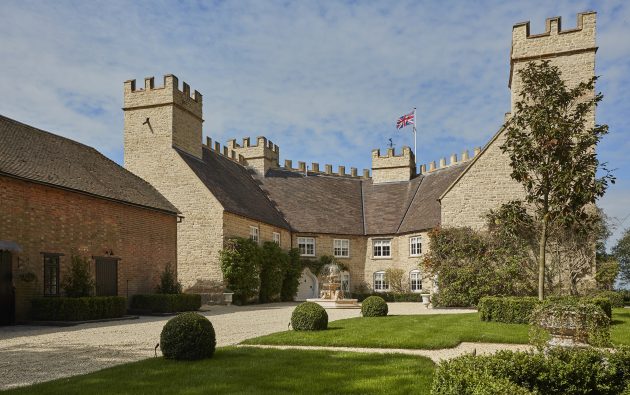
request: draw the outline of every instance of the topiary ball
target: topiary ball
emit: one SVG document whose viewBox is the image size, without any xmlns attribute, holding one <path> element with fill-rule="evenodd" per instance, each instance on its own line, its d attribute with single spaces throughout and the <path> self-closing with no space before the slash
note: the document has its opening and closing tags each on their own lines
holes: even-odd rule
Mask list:
<svg viewBox="0 0 630 395">
<path fill-rule="evenodd" d="M 363 317 L 374 317 L 387 316 L 388 312 L 388 306 L 384 299 L 378 296 L 371 296 L 362 301 L 361 312 Z"/>
<path fill-rule="evenodd" d="M 216 340 L 214 328 L 209 320 L 203 316 L 193 312 L 186 312 L 178 315 L 167 322 L 163 328 L 160 337 L 160 345 L 164 358 L 168 359 L 187 360 L 195 360 L 212 357 L 216 347 Z"/>
<path fill-rule="evenodd" d="M 306 331 L 323 330 L 327 329 L 328 319 L 328 315 L 325 309 L 317 303 L 311 302 L 304 302 L 297 306 L 292 313 L 291 322 L 292 328 L 296 331 Z"/>
</svg>

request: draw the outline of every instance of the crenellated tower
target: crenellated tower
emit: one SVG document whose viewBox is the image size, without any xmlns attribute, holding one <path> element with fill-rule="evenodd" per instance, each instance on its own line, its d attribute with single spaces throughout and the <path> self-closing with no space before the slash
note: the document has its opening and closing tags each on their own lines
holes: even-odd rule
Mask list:
<svg viewBox="0 0 630 395">
<path fill-rule="evenodd" d="M 140 169 L 151 165 L 151 160 L 159 152 L 176 147 L 198 158 L 202 158 L 202 95 L 196 90 L 191 97 L 190 86 L 184 82 L 180 91 L 177 77 L 169 74 L 164 76 L 163 86 L 155 88 L 154 77 L 145 78 L 144 88 L 137 88 L 135 80 L 129 80 L 124 83 L 124 163 L 125 167 L 137 174 Z"/>
<path fill-rule="evenodd" d="M 253 169 L 258 174 L 264 177 L 268 170 L 279 167 L 279 147 L 262 136 L 257 136 L 255 144 L 252 144 L 250 138 L 243 138 L 242 145 L 237 144 L 235 139 L 228 140 L 227 145 L 228 150 L 235 152 L 236 157 L 241 156 L 244 158 L 244 165 Z"/>
<path fill-rule="evenodd" d="M 372 151 L 372 179 L 374 183 L 392 182 L 403 181 L 408 181 L 416 175 L 416 166 L 414 154 L 409 147 L 404 146 L 401 155 L 396 155 L 394 148 L 388 148 L 386 156 L 381 156 L 380 150 L 376 149 Z"/>
<path fill-rule="evenodd" d="M 510 77 L 508 85 L 511 90 L 511 113 L 515 111 L 515 103 L 520 100 L 521 84 L 518 71 L 524 68 L 529 62 L 546 59 L 559 68 L 563 78 L 570 88 L 581 82 L 587 81 L 595 75 L 596 33 L 596 12 L 584 12 L 577 15 L 577 27 L 563 31 L 560 17 L 554 17 L 546 19 L 546 29 L 544 33 L 536 34 L 530 34 L 530 22 L 519 23 L 513 26 L 510 62 Z"/>
</svg>

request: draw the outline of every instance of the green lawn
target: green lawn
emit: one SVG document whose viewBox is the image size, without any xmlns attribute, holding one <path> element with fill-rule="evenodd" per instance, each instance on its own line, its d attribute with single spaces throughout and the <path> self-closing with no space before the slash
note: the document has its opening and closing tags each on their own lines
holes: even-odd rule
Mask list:
<svg viewBox="0 0 630 395">
<path fill-rule="evenodd" d="M 394 316 L 370 318 L 355 318 L 329 322 L 329 330 L 316 332 L 304 332 L 286 331 L 247 340 L 242 343 L 246 344 L 289 345 L 365 347 L 374 348 L 438 349 L 455 347 L 462 342 L 519 343 L 528 343 L 528 324 L 508 324 L 480 321 L 478 314 L 445 314 L 443 315 L 426 315 Z M 630 345 L 630 309 L 614 309 L 611 337 L 614 344 Z"/>
<path fill-rule="evenodd" d="M 223 394 L 268 394 L 291 393 L 325 394 L 336 393 L 363 394 L 367 393 L 388 394 L 429 393 L 435 364 L 425 357 L 337 352 L 230 348 L 219 348 L 213 358 L 194 362 L 172 361 L 161 358 L 155 358 L 118 366 L 93 373 L 8 391 L 8 394 Z"/>
<path fill-rule="evenodd" d="M 476 313 L 466 314 L 419 315 L 394 316 L 365 318 L 354 318 L 330 322 L 328 331 L 308 332 L 285 331 L 244 341 L 243 344 L 271 344 L 325 346 L 369 347 L 382 348 L 435 349 L 455 347 L 462 342 L 528 343 L 528 325 L 509 324 L 481 321 Z"/>
</svg>

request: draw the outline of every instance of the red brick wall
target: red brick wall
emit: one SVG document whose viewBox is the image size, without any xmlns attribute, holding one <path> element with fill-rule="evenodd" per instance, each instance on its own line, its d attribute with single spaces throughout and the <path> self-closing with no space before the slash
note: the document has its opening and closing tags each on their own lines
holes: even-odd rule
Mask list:
<svg viewBox="0 0 630 395">
<path fill-rule="evenodd" d="M 66 254 L 60 258 L 60 278 L 62 282 L 68 271 L 73 253 L 90 258 L 92 275 L 95 270 L 93 256 L 104 256 L 106 251 L 112 251 L 114 256 L 120 258 L 118 265 L 118 294 L 124 296 L 153 291 L 166 264 L 171 263 L 176 269 L 177 259 L 177 219 L 175 215 L 138 207 L 6 177 L 0 175 L 0 240 L 14 241 L 22 247 L 23 251 L 13 255 L 13 280 L 16 291 L 16 319 L 26 319 L 30 305 L 30 298 L 43 294 L 43 252 Z M 36 274 L 36 280 L 29 282 L 21 281 L 19 274 L 30 272 Z"/>
</svg>

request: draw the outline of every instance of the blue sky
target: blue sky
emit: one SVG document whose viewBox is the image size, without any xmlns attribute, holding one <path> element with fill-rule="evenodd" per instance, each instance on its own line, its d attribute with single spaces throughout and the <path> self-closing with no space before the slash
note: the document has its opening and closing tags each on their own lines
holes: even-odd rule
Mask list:
<svg viewBox="0 0 630 395">
<path fill-rule="evenodd" d="M 599 148 L 600 159 L 614 169 L 618 182 L 599 203 L 618 225 L 617 236 L 622 228 L 630 227 L 630 142 L 628 138 L 630 103 L 625 94 L 630 90 L 630 8 L 624 1 L 498 1 L 354 2 L 313 1 L 119 2 L 92 2 L 77 1 L 34 2 L 0 1 L 0 114 L 89 144 L 122 164 L 122 93 L 124 80 L 156 76 L 173 73 L 204 95 L 204 134 L 225 143 L 226 139 L 265 135 L 280 146 L 282 159 L 369 168 L 371 148 L 386 148 L 388 138 L 393 138 L 397 148 L 413 144 L 412 133 L 395 131 L 394 119 L 416 106 L 419 112 L 418 163 L 425 163 L 485 144 L 498 129 L 509 106 L 508 74 L 512 24 L 530 19 L 533 34 L 544 31 L 545 17 L 562 16 L 564 29 L 576 26 L 576 13 L 588 10 L 598 11 L 597 74 L 602 75 L 598 88 L 606 96 L 598 111 L 598 123 L 608 123 L 611 131 Z"/>
</svg>

